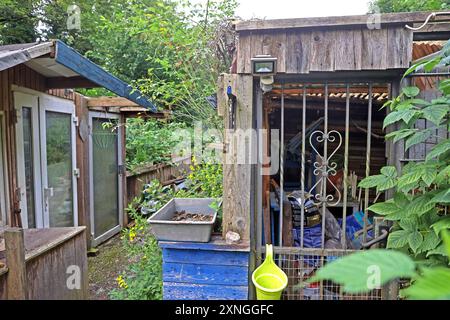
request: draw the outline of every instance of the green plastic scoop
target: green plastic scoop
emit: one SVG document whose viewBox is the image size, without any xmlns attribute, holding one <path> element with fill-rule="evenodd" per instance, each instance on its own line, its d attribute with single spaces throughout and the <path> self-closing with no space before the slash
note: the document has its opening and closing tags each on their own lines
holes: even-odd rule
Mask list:
<svg viewBox="0 0 450 320">
<path fill-rule="evenodd" d="M 273 249 L 272 245 L 266 245 L 266 257 L 264 262 L 253 272 L 252 277 L 252 281 L 256 288 L 257 300 L 280 300 L 282 292 L 286 287 L 288 283 L 288 279 L 286 274 L 277 266 L 273 260 Z"/>
</svg>

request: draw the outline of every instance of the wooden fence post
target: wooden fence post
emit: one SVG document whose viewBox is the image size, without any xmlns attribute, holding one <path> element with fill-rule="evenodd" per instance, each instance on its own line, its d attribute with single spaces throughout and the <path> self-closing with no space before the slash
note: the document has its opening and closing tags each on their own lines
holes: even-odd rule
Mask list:
<svg viewBox="0 0 450 320">
<path fill-rule="evenodd" d="M 6 263 L 8 268 L 7 279 L 7 298 L 13 300 L 24 300 L 27 298 L 26 277 L 26 272 L 25 251 L 23 229 L 17 228 L 9 228 L 4 231 Z"/>
</svg>

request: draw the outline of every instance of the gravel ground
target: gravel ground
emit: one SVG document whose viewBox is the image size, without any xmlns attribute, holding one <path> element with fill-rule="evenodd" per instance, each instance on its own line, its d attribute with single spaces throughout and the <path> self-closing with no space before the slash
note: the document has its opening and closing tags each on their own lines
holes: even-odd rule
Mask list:
<svg viewBox="0 0 450 320">
<path fill-rule="evenodd" d="M 128 264 L 128 260 L 120 238 L 120 233 L 114 237 L 101 245 L 96 249 L 100 250 L 96 256 L 88 258 L 89 289 L 90 299 L 93 300 L 109 300 L 108 293 L 113 289 L 117 288 L 117 283 L 116 279 L 125 269 Z"/>
</svg>

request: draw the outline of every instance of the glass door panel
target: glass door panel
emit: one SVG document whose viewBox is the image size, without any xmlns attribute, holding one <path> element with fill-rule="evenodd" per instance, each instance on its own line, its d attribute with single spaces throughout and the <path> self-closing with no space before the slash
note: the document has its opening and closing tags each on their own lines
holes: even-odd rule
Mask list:
<svg viewBox="0 0 450 320">
<path fill-rule="evenodd" d="M 29 107 L 22 107 L 22 118 L 23 140 L 23 155 L 24 169 L 25 183 L 26 201 L 28 228 L 36 228 L 36 211 L 35 188 L 35 180 L 34 176 L 35 164 L 34 157 L 33 132 L 33 122 L 32 109 Z"/>
<path fill-rule="evenodd" d="M 17 117 L 16 130 L 16 148 L 17 170 L 17 181 L 18 183 L 22 225 L 25 228 L 39 228 L 44 226 L 42 204 L 42 190 L 40 149 L 39 130 L 39 120 L 38 97 L 34 95 L 18 92 L 14 92 L 14 97 L 15 109 Z"/>
<path fill-rule="evenodd" d="M 7 207 L 6 203 L 7 195 L 7 179 L 5 179 L 5 172 L 4 151 L 4 135 L 3 129 L 4 127 L 3 120 L 4 122 L 3 113 L 0 113 L 0 227 L 6 225 L 7 221 L 6 214 Z"/>
<path fill-rule="evenodd" d="M 74 219 L 73 166 L 72 162 L 73 158 L 72 133 L 72 115 L 64 113 L 49 111 L 45 111 L 46 143 L 46 159 L 47 181 L 47 188 L 44 188 L 44 195 L 48 213 L 49 213 L 49 223 L 50 227 L 68 227 L 74 225 Z"/>
<path fill-rule="evenodd" d="M 119 165 L 118 160 L 118 137 L 117 130 L 114 130 L 109 127 L 103 127 L 104 123 L 108 123 L 112 122 L 115 128 L 117 121 L 99 118 L 92 118 L 92 125 L 93 176 L 94 182 L 93 194 L 94 198 L 94 237 L 96 238 L 104 234 L 119 224 L 119 204 L 118 200 L 119 196 L 118 169 Z"/>
</svg>

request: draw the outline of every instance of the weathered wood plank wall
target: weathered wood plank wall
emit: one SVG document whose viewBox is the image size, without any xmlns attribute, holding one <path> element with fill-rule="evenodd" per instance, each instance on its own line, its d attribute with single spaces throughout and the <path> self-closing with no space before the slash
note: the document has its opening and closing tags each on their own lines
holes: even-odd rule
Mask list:
<svg viewBox="0 0 450 320">
<path fill-rule="evenodd" d="M 85 230 L 82 228 L 67 228 L 75 231 L 50 240 L 45 246 L 53 245 L 50 249 L 32 258 L 31 253 L 27 253 L 26 273 L 27 275 L 27 298 L 32 300 L 35 299 L 44 299 L 49 300 L 58 299 L 71 300 L 88 299 L 87 251 Z M 79 289 L 73 288 L 69 288 L 67 284 L 76 285 L 75 279 L 73 283 L 68 279 L 71 274 L 79 271 L 80 283 Z M 68 268 L 72 266 L 73 270 Z"/>
<path fill-rule="evenodd" d="M 231 85 L 233 94 L 237 97 L 236 104 L 236 128 L 238 133 L 241 130 L 242 135 L 233 135 L 231 131 L 225 130 L 225 147 L 223 171 L 223 236 L 229 231 L 233 231 L 239 233 L 242 239 L 246 240 L 250 239 L 250 221 L 251 199 L 251 176 L 252 166 L 250 158 L 256 155 L 253 149 L 255 146 L 256 141 L 248 141 L 247 144 L 251 155 L 245 159 L 245 155 L 250 153 L 236 148 L 245 147 L 243 138 L 245 134 L 242 130 L 253 129 L 253 76 L 223 75 L 219 78 L 218 93 L 218 112 L 224 116 L 225 129 L 229 129 L 229 116 L 227 92 L 227 87 Z"/>
<path fill-rule="evenodd" d="M 65 228 L 42 229 L 24 230 L 24 236 L 22 240 L 22 250 L 13 251 L 22 255 L 23 264 L 17 265 L 12 262 L 4 261 L 9 270 L 0 274 L 0 299 L 16 299 L 22 297 L 29 300 L 42 299 L 50 300 L 61 299 L 65 300 L 88 299 L 88 282 L 85 227 Z M 12 291 L 14 277 L 10 279 L 9 275 L 15 274 L 23 269 L 25 285 L 21 289 L 17 287 Z M 73 282 L 68 278 L 74 274 Z M 67 284 L 75 286 L 70 288 Z"/>
<path fill-rule="evenodd" d="M 251 74 L 251 58 L 257 55 L 267 54 L 278 58 L 277 67 L 277 73 L 296 74 L 306 74 L 312 72 L 322 72 L 366 70 L 383 70 L 408 68 L 412 57 L 412 50 L 413 32 L 402 25 L 389 25 L 379 29 L 369 29 L 365 26 L 361 27 L 325 29 L 301 29 L 250 31 L 240 31 L 237 59 L 237 69 L 239 74 Z"/>
</svg>

